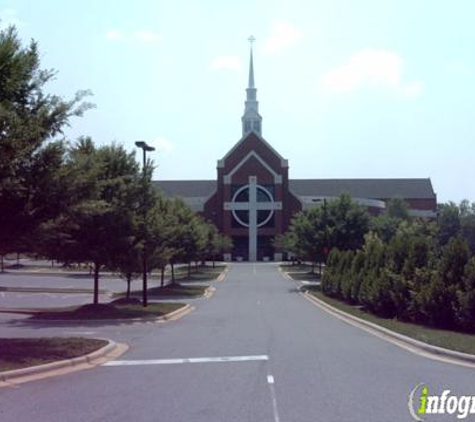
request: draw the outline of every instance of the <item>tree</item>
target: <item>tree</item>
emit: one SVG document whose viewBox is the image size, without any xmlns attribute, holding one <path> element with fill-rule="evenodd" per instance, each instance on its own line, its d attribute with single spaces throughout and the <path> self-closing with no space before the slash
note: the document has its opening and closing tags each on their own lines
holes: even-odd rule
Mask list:
<svg viewBox="0 0 475 422">
<path fill-rule="evenodd" d="M 401 220 L 409 220 L 409 215 L 408 206 L 406 202 L 403 198 L 391 198 L 387 203 L 386 214 L 389 218 L 393 218 Z"/>
<path fill-rule="evenodd" d="M 441 245 L 446 245 L 452 237 L 455 237 L 460 234 L 460 213 L 459 209 L 455 203 L 451 202 L 441 205 L 439 208 L 438 224 L 439 228 L 439 241 Z"/>
<path fill-rule="evenodd" d="M 0 255 L 15 251 L 21 246 L 29 243 L 30 235 L 40 223 L 52 217 L 58 212 L 62 199 L 61 178 L 57 172 L 63 159 L 64 147 L 61 142 L 51 142 L 57 135 L 61 135 L 63 129 L 73 116 L 80 116 L 92 105 L 82 102 L 88 91 L 78 92 L 72 100 L 67 101 L 58 96 L 44 93 L 45 85 L 56 76 L 55 70 L 44 70 L 40 68 L 40 56 L 37 43 L 32 40 L 28 46 L 23 47 L 15 28 L 12 26 L 0 32 Z"/>
<path fill-rule="evenodd" d="M 365 209 L 352 201 L 349 195 L 342 195 L 339 199 L 324 201 L 322 206 L 312 207 L 295 215 L 291 222 L 289 231 L 280 241 L 286 244 L 291 251 L 301 259 L 307 260 L 313 263 L 325 261 L 327 253 L 333 248 L 337 248 L 342 251 L 349 250 L 355 250 L 362 246 L 364 239 L 364 235 L 369 231 L 369 215 Z"/>
<path fill-rule="evenodd" d="M 461 234 L 466 241 L 469 247 L 472 254 L 475 254 L 475 203 L 471 203 L 467 200 L 463 200 L 459 206 L 460 218 Z"/>
<path fill-rule="evenodd" d="M 106 266 L 113 267 L 128 248 L 130 239 L 134 234 L 136 217 L 139 207 L 137 199 L 140 189 L 139 178 L 139 169 L 134 153 L 127 153 L 122 146 L 114 144 L 96 148 L 91 141 L 82 139 L 71 149 L 67 166 L 73 174 L 77 174 L 76 183 L 79 202 L 69 207 L 58 217 L 48 223 L 49 231 L 49 239 L 54 240 L 55 233 L 61 241 L 59 245 L 53 241 L 48 250 L 51 258 L 60 258 L 77 262 L 89 262 L 93 264 L 94 278 L 94 304 L 98 304 L 100 270 Z"/>
</svg>

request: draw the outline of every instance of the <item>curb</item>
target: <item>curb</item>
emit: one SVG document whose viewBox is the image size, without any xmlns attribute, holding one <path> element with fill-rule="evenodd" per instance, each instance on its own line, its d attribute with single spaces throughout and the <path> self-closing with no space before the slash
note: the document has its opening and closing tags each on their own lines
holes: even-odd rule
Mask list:
<svg viewBox="0 0 475 422">
<path fill-rule="evenodd" d="M 157 321 L 157 322 L 161 321 L 176 320 L 181 318 L 189 313 L 195 309 L 194 307 L 188 304 L 186 304 L 186 305 L 170 313 L 164 315 L 155 319 L 151 319 L 150 321 Z"/>
<path fill-rule="evenodd" d="M 206 299 L 208 299 L 212 297 L 216 290 L 216 288 L 209 286 L 205 291 L 202 297 Z"/>
<path fill-rule="evenodd" d="M 19 383 L 29 381 L 33 375 L 35 379 L 52 376 L 79 370 L 98 365 L 99 363 L 116 358 L 125 352 L 129 347 L 124 344 L 120 344 L 108 339 L 103 339 L 108 341 L 107 345 L 97 350 L 86 355 L 54 362 L 8 371 L 0 372 L 0 388 L 2 382 L 6 385 L 15 381 Z M 67 371 L 58 372 L 63 369 Z"/>
<path fill-rule="evenodd" d="M 283 277 L 289 281 L 295 282 L 294 281 L 296 280 L 294 280 L 289 276 L 287 272 L 285 272 L 279 265 L 278 270 L 281 274 Z"/>
<path fill-rule="evenodd" d="M 143 323 L 165 321 L 173 319 L 174 320 L 178 319 L 195 309 L 191 305 L 185 304 L 184 306 L 176 310 L 166 314 L 158 317 L 146 318 L 113 319 L 91 319 L 69 320 L 61 320 L 47 319 L 43 320 L 39 319 L 29 319 L 25 320 L 29 323 L 38 324 L 49 324 L 51 323 L 63 325 L 77 324 L 82 323 L 86 324 L 90 323 L 95 324 L 111 322 L 112 323 L 136 323 L 145 322 Z"/>
<path fill-rule="evenodd" d="M 224 281 L 227 276 L 227 274 L 229 270 L 229 266 L 227 264 L 226 267 L 223 271 L 218 277 L 216 280 L 216 281 L 220 282 Z"/>
<path fill-rule="evenodd" d="M 406 349 L 414 353 L 421 354 L 427 357 L 434 359 L 466 366 L 475 367 L 475 355 L 465 353 L 451 350 L 429 344 L 390 330 L 377 324 L 364 320 L 340 310 L 330 305 L 307 292 L 300 292 L 304 297 L 327 312 L 352 325 L 363 329 L 368 332 Z"/>
</svg>

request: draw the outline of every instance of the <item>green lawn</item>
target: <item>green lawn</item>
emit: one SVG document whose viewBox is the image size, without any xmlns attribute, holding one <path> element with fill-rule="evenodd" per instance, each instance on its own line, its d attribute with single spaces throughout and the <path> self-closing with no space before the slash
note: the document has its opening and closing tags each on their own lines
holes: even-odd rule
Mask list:
<svg viewBox="0 0 475 422">
<path fill-rule="evenodd" d="M 41 287 L 6 287 L 0 286 L 0 292 L 10 292 L 41 293 L 75 293 L 73 294 L 85 293 L 86 294 L 93 293 L 93 289 L 83 288 L 63 288 Z M 104 294 L 108 292 L 105 290 L 99 290 L 99 293 Z"/>
<path fill-rule="evenodd" d="M 468 334 L 457 332 L 432 328 L 416 324 L 402 322 L 395 319 L 388 319 L 380 318 L 364 311 L 358 307 L 350 305 L 342 301 L 330 298 L 322 293 L 318 287 L 312 287 L 307 289 L 312 295 L 338 309 L 396 332 L 433 345 L 466 353 L 475 354 L 475 335 Z"/>
<path fill-rule="evenodd" d="M 149 296 L 154 297 L 199 297 L 204 295 L 206 290 L 210 286 L 206 285 L 185 285 L 177 283 L 175 283 L 162 287 L 157 287 L 149 289 L 148 292 Z"/>
<path fill-rule="evenodd" d="M 192 298 L 199 297 L 203 296 L 206 290 L 210 286 L 206 285 L 188 285 L 176 283 L 172 283 L 163 287 L 155 287 L 148 289 L 148 297 L 168 297 L 170 298 L 175 297 L 179 298 L 186 297 Z M 131 292 L 131 296 L 136 297 L 142 297 L 142 290 L 136 290 Z M 125 296 L 125 293 L 122 293 L 114 295 L 122 297 Z"/>
<path fill-rule="evenodd" d="M 55 361 L 73 358 L 88 354 L 106 345 L 108 341 L 96 339 L 76 338 L 41 338 L 33 339 L 17 338 L 13 339 L 5 338 L 0 340 L 0 372 L 48 363 Z"/>
<path fill-rule="evenodd" d="M 87 305 L 40 310 L 33 310 L 29 312 L 25 311 L 21 313 L 27 313 L 32 315 L 31 319 L 40 320 L 97 320 L 120 319 L 147 318 L 159 317 L 185 306 L 183 303 L 151 303 L 145 308 L 140 304 L 133 303 L 131 304 L 101 304 L 95 305 L 91 304 Z"/>
<path fill-rule="evenodd" d="M 281 264 L 280 267 L 282 271 L 289 272 L 311 271 L 311 265 L 307 264 L 294 264 L 296 265 L 288 264 Z M 315 266 L 315 271 L 317 271 L 319 267 Z"/>
<path fill-rule="evenodd" d="M 200 267 L 197 268 L 193 267 L 192 268 L 190 277 L 188 279 L 188 271 L 186 266 L 180 267 L 175 271 L 175 281 L 191 281 L 189 282 L 197 281 L 212 281 L 217 279 L 220 275 L 226 268 L 226 265 L 219 264 L 214 269 L 212 266 Z"/>
<path fill-rule="evenodd" d="M 296 281 L 320 281 L 320 277 L 318 273 L 314 273 L 306 271 L 300 272 L 296 272 L 288 271 L 287 274 L 289 277 Z"/>
</svg>

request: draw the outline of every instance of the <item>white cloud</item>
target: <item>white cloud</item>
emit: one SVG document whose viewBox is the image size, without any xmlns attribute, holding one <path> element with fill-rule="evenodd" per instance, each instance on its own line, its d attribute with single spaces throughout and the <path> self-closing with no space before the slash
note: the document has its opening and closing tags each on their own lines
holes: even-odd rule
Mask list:
<svg viewBox="0 0 475 422">
<path fill-rule="evenodd" d="M 451 74 L 453 74 L 457 76 L 470 76 L 472 73 L 472 69 L 466 64 L 462 62 L 454 62 L 446 65 L 446 71 Z"/>
<path fill-rule="evenodd" d="M 293 46 L 303 35 L 302 31 L 296 27 L 287 22 L 283 21 L 275 22 L 271 29 L 270 34 L 264 41 L 264 51 L 271 54 L 280 52 L 285 50 Z"/>
<path fill-rule="evenodd" d="M 235 56 L 218 56 L 211 62 L 210 67 L 211 70 L 220 70 L 224 69 L 229 70 L 238 70 L 238 72 L 241 68 L 241 60 L 239 57 Z"/>
<path fill-rule="evenodd" d="M 120 32 L 116 30 L 109 30 L 108 32 L 107 30 L 105 37 L 109 40 L 120 40 L 123 38 Z"/>
<path fill-rule="evenodd" d="M 176 149 L 176 148 L 175 144 L 168 139 L 163 137 L 158 137 L 151 142 L 151 145 L 155 147 L 160 152 L 170 152 Z"/>
<path fill-rule="evenodd" d="M 347 62 L 323 75 L 322 79 L 322 83 L 324 87 L 332 91 L 342 92 L 353 91 L 365 85 L 388 86 L 408 98 L 413 98 L 422 94 L 423 88 L 423 82 L 419 81 L 403 82 L 403 78 L 404 62 L 401 56 L 391 51 L 382 49 L 366 49 L 357 52 L 351 56 Z"/>
<path fill-rule="evenodd" d="M 144 30 L 138 30 L 131 34 L 126 34 L 117 30 L 108 30 L 105 35 L 105 39 L 113 41 L 125 41 L 130 40 L 142 43 L 158 43 L 162 41 L 162 36 L 156 32 Z"/>
<path fill-rule="evenodd" d="M 424 87 L 424 83 L 421 81 L 414 81 L 403 85 L 401 89 L 401 92 L 405 98 L 414 98 L 418 97 L 423 93 Z"/>
<path fill-rule="evenodd" d="M 11 25 L 13 25 L 17 28 L 19 28 L 23 26 L 25 26 L 25 22 L 21 20 L 17 17 L 17 12 L 15 9 L 9 8 L 5 8 L 1 10 L 0 11 L 0 29 L 2 29 L 6 28 Z"/>
<path fill-rule="evenodd" d="M 154 31 L 140 30 L 141 31 L 137 31 L 133 34 L 133 38 L 140 42 L 149 43 L 158 43 L 162 41 L 162 36 Z"/>
</svg>

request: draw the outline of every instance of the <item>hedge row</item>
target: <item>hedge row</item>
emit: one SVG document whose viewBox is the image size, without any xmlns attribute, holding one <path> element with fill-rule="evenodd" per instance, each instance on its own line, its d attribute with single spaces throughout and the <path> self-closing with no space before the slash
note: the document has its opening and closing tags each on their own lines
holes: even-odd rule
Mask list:
<svg viewBox="0 0 475 422">
<path fill-rule="evenodd" d="M 356 251 L 340 251 L 335 249 L 330 253 L 322 282 L 322 290 L 325 294 L 352 303 L 362 305 L 364 309 L 383 317 L 392 318 L 443 328 L 456 329 L 475 332 L 475 257 L 471 256 L 465 240 L 459 237 L 453 238 L 443 247 L 439 246 L 434 236 L 427 232 L 423 225 L 414 224 L 403 226 L 388 243 L 383 242 L 376 234 L 370 233 L 366 236 L 364 247 Z"/>
</svg>

